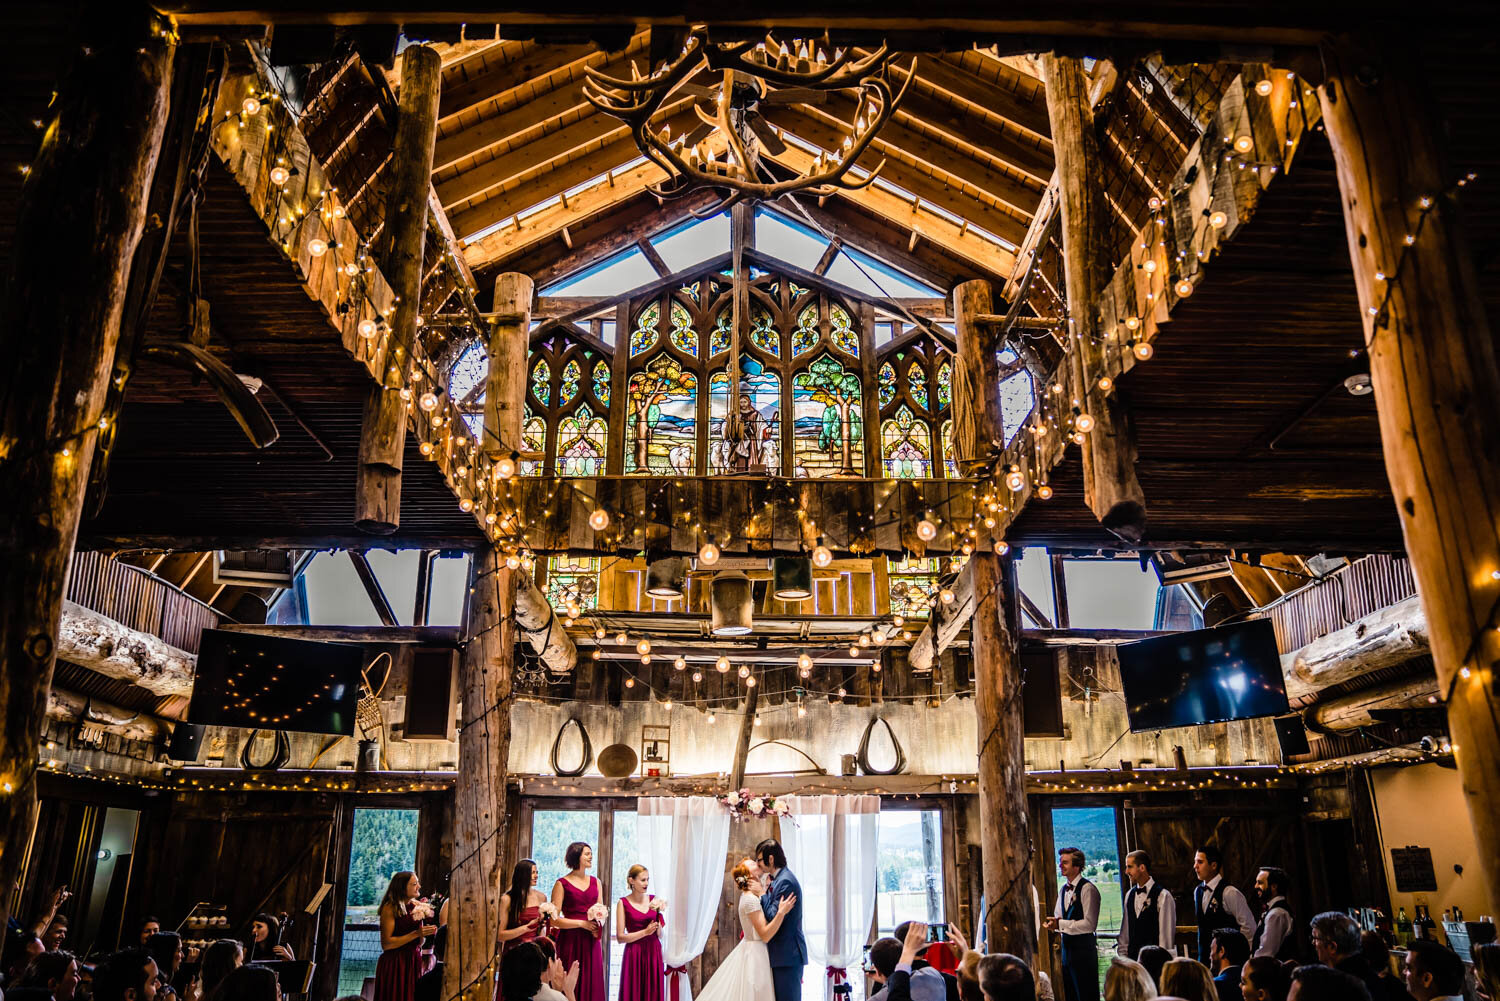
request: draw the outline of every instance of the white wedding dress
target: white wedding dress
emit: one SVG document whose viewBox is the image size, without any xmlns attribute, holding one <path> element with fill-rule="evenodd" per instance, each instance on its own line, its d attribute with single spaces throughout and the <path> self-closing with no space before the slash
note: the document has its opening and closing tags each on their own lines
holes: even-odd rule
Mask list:
<svg viewBox="0 0 1500 1001">
<path fill-rule="evenodd" d="M 736 906 L 744 938 L 724 959 L 698 996 L 697 1001 L 765 1001 L 774 997 L 775 992 L 766 942 L 760 939 L 752 920 L 753 915 L 762 913 L 760 899 L 752 893 L 743 891 Z"/>
</svg>

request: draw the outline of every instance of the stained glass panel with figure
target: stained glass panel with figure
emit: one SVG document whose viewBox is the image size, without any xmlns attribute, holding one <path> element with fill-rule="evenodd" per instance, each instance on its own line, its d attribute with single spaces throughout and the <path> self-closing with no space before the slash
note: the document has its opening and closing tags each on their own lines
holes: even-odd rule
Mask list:
<svg viewBox="0 0 1500 1001">
<path fill-rule="evenodd" d="M 762 472 L 773 476 L 781 473 L 780 378 L 773 372 L 767 371 L 755 358 L 741 357 L 740 399 L 744 439 L 736 442 L 725 441 L 724 426 L 729 407 L 730 391 L 727 371 L 715 372 L 710 379 L 709 473 L 714 474 L 737 472 Z"/>
</svg>

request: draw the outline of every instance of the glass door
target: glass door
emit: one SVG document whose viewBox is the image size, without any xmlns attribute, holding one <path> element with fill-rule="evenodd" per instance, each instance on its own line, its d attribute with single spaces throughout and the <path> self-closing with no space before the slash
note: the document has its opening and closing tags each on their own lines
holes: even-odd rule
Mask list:
<svg viewBox="0 0 1500 1001">
<path fill-rule="evenodd" d="M 339 996 L 361 995 L 366 978 L 372 978 L 381 952 L 378 907 L 392 877 L 397 871 L 415 871 L 419 811 L 414 809 L 356 809 L 351 843 L 342 945 L 338 982 Z"/>
<path fill-rule="evenodd" d="M 1054 848 L 1052 862 L 1055 870 L 1058 851 L 1077 847 L 1085 856 L 1084 877 L 1094 884 L 1100 892 L 1101 902 L 1097 931 L 1097 948 L 1099 956 L 1099 974 L 1101 984 L 1118 940 L 1123 906 L 1122 862 L 1116 808 L 1108 806 L 1056 807 L 1051 810 Z M 1064 881 L 1060 874 L 1056 874 L 1059 895 Z"/>
</svg>

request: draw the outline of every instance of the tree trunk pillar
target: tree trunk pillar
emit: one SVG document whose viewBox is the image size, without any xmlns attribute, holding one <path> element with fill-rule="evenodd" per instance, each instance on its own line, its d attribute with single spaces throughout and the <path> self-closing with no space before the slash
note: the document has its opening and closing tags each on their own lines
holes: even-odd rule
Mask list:
<svg viewBox="0 0 1500 1001">
<path fill-rule="evenodd" d="M 528 383 L 528 354 L 533 282 L 528 275 L 506 271 L 497 277 L 494 290 L 494 314 L 488 344 L 489 368 L 487 378 L 484 415 L 484 449 L 496 455 L 522 450 L 523 417 Z"/>
<path fill-rule="evenodd" d="M 1080 446 L 1086 501 L 1105 528 L 1129 542 L 1144 538 L 1146 515 L 1145 498 L 1135 472 L 1135 445 L 1129 422 L 1117 396 L 1101 392 L 1097 385 L 1103 358 L 1098 301 L 1111 279 L 1116 261 L 1108 239 L 1110 212 L 1099 180 L 1103 175 L 1087 84 L 1081 60 L 1049 53 L 1042 56 L 1046 85 L 1046 96 L 1057 167 L 1064 254 L 1065 283 L 1069 321 L 1070 396 L 1075 413 L 1093 418 L 1092 430 L 1078 429 L 1084 435 Z"/>
<path fill-rule="evenodd" d="M 1433 130 L 1433 108 L 1420 94 L 1416 65 L 1402 39 L 1331 39 L 1322 50 L 1327 77 L 1319 97 L 1336 161 L 1349 245 L 1369 354 L 1386 466 L 1427 623 L 1440 694 L 1444 697 L 1464 792 L 1479 845 L 1500 845 L 1500 635 L 1500 416 L 1500 370 L 1473 260 L 1459 225 L 1460 205 Z M 1500 906 L 1500 851 L 1480 852 L 1493 906 Z"/>
<path fill-rule="evenodd" d="M 371 388 L 364 409 L 356 493 L 356 527 L 373 534 L 389 535 L 399 529 L 403 456 L 410 400 L 403 400 L 399 390 L 410 385 L 410 393 L 420 394 L 429 388 L 410 379 L 410 354 L 417 335 L 432 168 L 441 82 L 441 59 L 435 48 L 414 44 L 403 51 L 399 105 L 378 260 L 397 300 L 379 384 Z"/>
<path fill-rule="evenodd" d="M 1035 941 L 1030 872 L 1032 843 L 1027 805 L 1019 667 L 1014 642 L 1004 615 L 999 557 L 982 545 L 970 559 L 975 601 L 971 630 L 979 737 L 978 775 L 984 891 L 987 907 L 984 917 L 989 951 L 1008 951 L 1031 963 Z M 1003 440 L 996 388 L 1000 378 L 990 329 L 977 317 L 994 312 L 990 282 L 977 280 L 960 284 L 954 292 L 959 367 L 963 370 L 967 392 L 955 397 L 955 408 L 967 405 L 973 409 L 973 423 L 955 421 L 955 427 L 972 428 L 973 440 L 954 443 L 958 456 L 983 456 L 992 441 Z"/>
<path fill-rule="evenodd" d="M 515 575 L 495 550 L 486 546 L 474 556 L 464 644 L 460 660 L 461 720 L 457 769 L 448 938 L 442 997 L 466 1001 L 492 1001 L 498 960 L 496 941 L 499 898 L 503 891 L 502 852 L 506 842 L 506 790 L 516 630 L 514 613 Z"/>
<path fill-rule="evenodd" d="M 0 651 L 0 835 L 0 885 L 9 888 L 18 873 L 35 821 L 37 753 L 55 661 L 59 620 L 68 569 L 101 421 L 115 420 L 104 409 L 120 332 L 131 262 L 146 221 L 148 198 L 167 121 L 175 36 L 167 20 L 144 7 L 128 4 L 94 10 L 85 25 L 85 46 L 54 100 L 37 156 L 28 169 L 17 212 L 12 265 L 0 333 L 0 480 Z"/>
</svg>

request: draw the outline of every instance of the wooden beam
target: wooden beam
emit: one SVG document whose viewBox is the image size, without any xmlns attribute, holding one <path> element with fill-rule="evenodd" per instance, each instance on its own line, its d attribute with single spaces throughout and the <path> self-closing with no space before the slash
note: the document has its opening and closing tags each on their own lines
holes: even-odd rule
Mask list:
<svg viewBox="0 0 1500 1001">
<path fill-rule="evenodd" d="M 1035 951 L 1034 918 L 1030 879 L 1024 873 L 1029 864 L 1015 846 L 1032 844 L 1027 803 L 1019 661 L 1014 636 L 1008 627 L 1002 597 L 1000 558 L 984 544 L 971 556 L 968 567 L 975 599 L 971 630 L 979 740 L 978 771 L 984 891 L 989 903 L 986 919 L 988 949 L 1013 953 L 1029 963 Z M 991 283 L 976 279 L 953 290 L 958 344 L 953 405 L 956 455 L 969 458 L 986 454 L 994 441 L 1003 442 L 996 376 L 996 352 L 984 326 L 973 321 L 974 315 L 993 312 Z"/>
<path fill-rule="evenodd" d="M 397 618 L 364 552 L 351 549 L 347 554 L 360 581 L 378 617 L 384 626 L 391 627 L 399 625 Z"/>
<path fill-rule="evenodd" d="M 1371 672 L 1399 665 L 1431 652 L 1428 623 L 1419 598 L 1414 596 L 1372 612 L 1349 625 L 1328 633 L 1293 651 L 1283 654 L 1281 660 L 1289 698 L 1303 698 L 1333 686 L 1354 680 Z"/>
<path fill-rule="evenodd" d="M 530 94 L 532 80 L 549 78 L 553 73 L 584 62 L 602 62 L 606 55 L 590 44 L 544 45 L 528 40 L 503 42 L 479 53 L 466 62 L 445 66 L 442 96 L 439 113 L 439 126 L 446 132 L 468 120 L 484 116 L 490 109 L 517 105 Z M 483 63 L 479 66 L 469 65 L 475 62 Z"/>
<path fill-rule="evenodd" d="M 152 746 L 149 753 L 155 755 L 155 745 L 165 742 L 165 736 L 169 731 L 165 721 L 155 716 L 127 709 L 83 695 L 53 687 L 47 694 L 46 715 L 48 719 L 74 727 L 92 727 L 127 740 Z"/>
<path fill-rule="evenodd" d="M 1322 49 L 1328 78 L 1319 96 L 1338 171 L 1348 241 L 1370 360 L 1385 460 L 1428 627 L 1440 690 L 1446 697 L 1450 729 L 1478 844 L 1500 845 L 1500 687 L 1494 676 L 1500 657 L 1500 532 L 1500 461 L 1500 376 L 1493 334 L 1472 252 L 1464 238 L 1459 203 L 1450 193 L 1432 105 L 1422 98 L 1420 73 L 1406 40 L 1393 33 L 1374 37 L 1332 39 Z M 1500 851 L 1480 858 L 1492 901 L 1500 904 Z"/>
<path fill-rule="evenodd" d="M 181 650 L 153 635 L 130 628 L 107 616 L 69 601 L 64 601 L 59 620 L 57 657 L 109 678 L 138 686 L 162 697 L 191 695 L 197 656 Z"/>
<path fill-rule="evenodd" d="M 494 289 L 495 316 L 491 324 L 487 346 L 490 363 L 486 381 L 483 448 L 496 458 L 521 448 L 524 405 L 526 396 L 530 317 L 534 283 L 527 275 L 506 271 L 497 277 Z"/>
<path fill-rule="evenodd" d="M 460 640 L 460 627 L 434 626 L 308 626 L 265 624 L 250 624 L 226 622 L 217 627 L 224 631 L 325 642 L 378 645 L 401 644 L 412 644 L 457 648 Z"/>
<path fill-rule="evenodd" d="M 515 619 L 522 636 L 546 668 L 555 675 L 562 675 L 574 670 L 577 660 L 577 650 L 574 642 L 544 595 L 529 575 L 519 575 L 515 603 Z"/>
<path fill-rule="evenodd" d="M 0 465 L 5 485 L 0 501 L 0 717 L 6 721 L 0 737 L 0 885 L 10 887 L 20 870 L 35 820 L 37 754 L 57 650 L 56 637 L 68 570 L 101 420 L 112 421 L 118 415 L 104 411 L 129 283 L 131 262 L 147 219 L 147 203 L 167 122 L 175 32 L 151 9 L 128 4 L 104 6 L 78 22 L 84 51 L 51 100 L 35 157 L 22 167 L 26 177 L 17 203 L 12 243 L 18 249 L 6 288 L 0 341 Z M 0 918 L 8 912 L 9 896 L 0 901 Z"/>
<path fill-rule="evenodd" d="M 1068 307 L 1071 321 L 1067 345 L 1074 415 L 1073 432 L 1083 435 L 1080 444 L 1086 502 L 1107 530 L 1128 541 L 1138 542 L 1145 536 L 1146 502 L 1135 471 L 1136 448 L 1128 417 L 1118 395 L 1101 390 L 1097 384 L 1104 370 L 1104 333 L 1099 326 L 1099 297 L 1112 279 L 1115 265 L 1109 239 L 1108 211 L 1100 181 L 1103 174 L 1088 87 L 1081 60 L 1049 53 L 1042 56 L 1057 167 Z"/>
<path fill-rule="evenodd" d="M 973 572 L 966 563 L 953 586 L 954 600 L 949 606 L 939 602 L 909 650 L 908 663 L 913 672 L 926 672 L 933 670 L 939 657 L 962 635 L 974 613 L 975 599 Z"/>
<path fill-rule="evenodd" d="M 1029 94 L 1035 82 L 1028 85 L 1026 76 L 1000 60 L 986 58 L 981 64 L 993 75 L 993 79 L 985 79 L 973 72 L 953 54 L 924 53 L 918 58 L 917 85 L 935 89 L 974 108 L 999 117 L 1037 140 L 1050 139 L 1050 123 L 1044 101 Z M 1050 146 L 1039 144 L 1039 148 L 1050 154 Z"/>
<path fill-rule="evenodd" d="M 737 790 L 743 787 L 747 761 L 759 699 L 759 686 L 748 689 L 745 697 L 744 710 L 737 739 L 731 773 L 730 789 Z"/>
<path fill-rule="evenodd" d="M 636 247 L 660 277 L 664 277 L 672 273 L 670 268 L 653 245 L 648 237 L 643 236 L 635 242 Z"/>
<path fill-rule="evenodd" d="M 1303 720 L 1308 729 L 1316 733 L 1335 735 L 1363 729 L 1382 722 L 1373 714 L 1382 710 L 1403 709 L 1430 709 L 1440 704 L 1438 685 L 1435 675 L 1425 672 L 1419 676 L 1390 682 L 1318 702 L 1303 711 Z"/>
<path fill-rule="evenodd" d="M 506 791 L 516 627 L 513 613 L 517 571 L 508 570 L 499 554 L 488 546 L 475 556 L 471 571 L 466 633 L 460 660 L 461 711 L 453 828 L 450 918 L 442 995 L 462 1001 L 492 1001 L 498 950 L 496 935 L 508 822 Z"/>
<path fill-rule="evenodd" d="M 410 399 L 403 399 L 400 390 L 405 386 L 419 319 L 432 159 L 441 77 L 441 60 L 435 48 L 414 44 L 403 51 L 400 108 L 390 164 L 386 172 L 387 195 L 378 260 L 396 298 L 383 373 L 367 393 L 363 416 L 356 487 L 354 523 L 360 530 L 383 536 L 396 532 L 400 523 L 402 471 Z"/>
<path fill-rule="evenodd" d="M 829 243 L 812 270 L 817 275 L 825 275 L 843 249 L 843 241 L 836 235 Z"/>
</svg>

